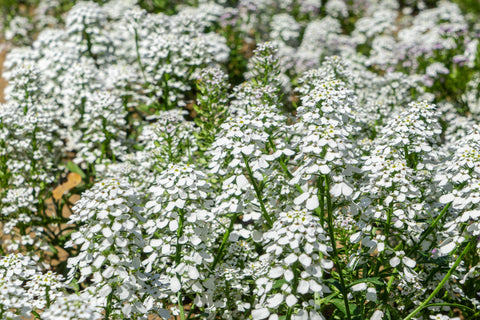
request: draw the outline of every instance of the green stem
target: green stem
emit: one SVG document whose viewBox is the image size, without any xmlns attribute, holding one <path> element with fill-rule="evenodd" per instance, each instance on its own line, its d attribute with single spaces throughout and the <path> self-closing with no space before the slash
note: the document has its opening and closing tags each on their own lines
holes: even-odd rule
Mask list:
<svg viewBox="0 0 480 320">
<path fill-rule="evenodd" d="M 289 307 L 288 306 L 287 314 L 285 319 L 288 320 L 290 320 L 293 312 L 293 308 Z"/>
<path fill-rule="evenodd" d="M 135 43 L 136 49 L 137 61 L 141 70 L 142 75 L 146 84 L 148 84 L 148 81 L 147 81 L 144 69 L 144 67 L 141 61 L 139 50 L 138 38 L 138 34 L 136 29 L 134 29 L 135 37 Z"/>
<path fill-rule="evenodd" d="M 163 78 L 162 76 L 163 86 L 163 97 L 166 108 L 165 110 L 170 110 L 171 108 L 171 104 L 169 98 L 169 90 L 170 92 L 168 81 L 170 77 L 169 78 L 169 74 L 164 74 Z"/>
<path fill-rule="evenodd" d="M 318 192 L 317 196 L 319 200 L 319 208 L 316 209 L 317 214 L 323 227 L 324 223 L 325 212 L 325 188 L 323 183 L 320 178 L 317 181 L 318 188 Z"/>
<path fill-rule="evenodd" d="M 181 249 L 182 245 L 179 241 L 183 234 L 184 222 L 184 212 L 181 208 L 181 210 L 179 210 L 179 225 L 177 231 L 177 241 L 176 245 L 175 262 L 177 266 L 180 263 L 181 259 Z"/>
<path fill-rule="evenodd" d="M 112 290 L 108 296 L 107 299 L 107 303 L 105 313 L 105 320 L 109 320 L 110 315 L 112 307 L 113 293 L 114 291 L 112 287 Z"/>
<path fill-rule="evenodd" d="M 179 209 L 179 225 L 177 231 L 177 240 L 175 258 L 175 263 L 177 266 L 180 264 L 181 258 L 181 249 L 182 245 L 179 241 L 183 234 L 184 224 L 184 217 L 185 213 L 183 209 Z M 178 305 L 180 310 L 180 314 L 181 320 L 185 320 L 185 314 L 183 306 L 183 300 L 181 290 L 177 293 L 178 303 Z M 181 281 L 181 277 L 177 273 L 177 277 L 179 281 L 180 283 Z"/>
<path fill-rule="evenodd" d="M 390 202 L 389 207 L 387 210 L 387 219 L 384 232 L 385 240 L 386 247 L 389 248 L 390 246 L 389 238 L 390 236 L 390 231 L 391 223 L 393 212 L 393 202 Z M 377 276 L 380 270 L 381 264 L 382 263 L 376 263 L 374 272 L 375 276 Z M 384 249 L 380 254 L 379 258 L 383 258 L 385 253 Z M 392 275 L 391 280 L 393 277 Z"/>
<path fill-rule="evenodd" d="M 282 169 L 289 179 L 291 179 L 293 176 L 289 171 L 284 161 L 284 154 L 283 154 L 278 158 L 279 162 L 279 163 Z M 269 136 L 268 140 L 273 151 L 274 152 L 278 151 L 277 150 L 275 145 L 273 141 L 271 136 Z"/>
<path fill-rule="evenodd" d="M 178 306 L 180 311 L 180 318 L 181 320 L 185 320 L 185 311 L 183 305 L 183 301 L 181 293 L 181 291 L 179 291 L 177 295 L 178 302 Z"/>
<path fill-rule="evenodd" d="M 319 188 L 319 192 L 318 196 L 319 200 L 319 207 L 315 208 L 314 210 L 317 215 L 320 219 L 322 226 L 324 222 L 324 188 L 322 183 Z M 289 171 L 284 161 L 285 156 L 283 154 L 282 156 L 277 159 L 279 159 L 279 163 L 284 172 L 290 180 L 293 176 Z M 298 183 L 294 185 L 296 189 L 300 194 L 304 193 L 304 192 Z M 269 141 L 273 151 L 275 152 L 276 148 L 273 142 L 269 136 Z"/>
<path fill-rule="evenodd" d="M 393 212 L 393 202 L 390 202 L 389 207 L 387 211 L 387 219 L 385 229 L 385 241 L 388 247 L 389 245 L 390 247 L 389 243 L 390 231 L 391 223 Z"/>
<path fill-rule="evenodd" d="M 351 318 L 350 310 L 348 300 L 346 287 L 343 275 L 343 271 L 339 260 L 338 259 L 339 256 L 337 251 L 333 223 L 333 213 L 331 199 L 329 191 L 330 189 L 329 185 L 328 176 L 324 174 L 325 188 L 325 192 L 327 203 L 327 221 L 329 234 L 333 252 L 332 258 L 337 269 L 339 274 L 342 292 L 347 318 L 350 320 Z"/>
<path fill-rule="evenodd" d="M 447 273 L 442 280 L 437 286 L 434 290 L 425 301 L 418 306 L 415 310 L 408 315 L 402 320 L 408 320 L 415 316 L 415 315 L 423 309 L 427 307 L 428 307 L 428 303 L 434 298 L 451 276 L 461 262 L 466 253 L 469 251 L 472 245 L 473 241 L 470 241 L 462 252 L 458 257 L 454 264 Z"/>
<path fill-rule="evenodd" d="M 193 302 L 190 307 L 190 309 L 188 313 L 186 318 L 187 320 L 190 319 L 193 314 L 193 310 L 195 309 L 195 305 Z"/>
<path fill-rule="evenodd" d="M 451 205 L 451 202 L 445 206 L 437 217 L 429 226 L 422 235 L 419 241 L 411 248 L 407 254 L 407 256 L 409 256 L 416 251 L 429 234 L 433 231 L 435 227 L 438 223 L 443 217 L 446 213 Z"/>
<path fill-rule="evenodd" d="M 395 275 L 392 274 L 387 284 L 387 293 L 390 293 L 391 292 L 391 288 L 395 278 Z M 396 272 L 396 269 L 395 270 Z"/>
<path fill-rule="evenodd" d="M 245 163 L 248 175 L 253 186 L 258 200 L 259 201 L 262 213 L 267 222 L 270 227 L 274 224 L 266 209 L 261 195 L 261 192 L 256 182 L 256 180 L 253 175 L 253 173 L 249 165 L 247 157 L 243 154 L 242 154 L 244 162 Z"/>
<path fill-rule="evenodd" d="M 224 249 L 229 237 L 232 230 L 233 230 L 235 221 L 237 218 L 237 214 L 235 214 L 232 218 L 229 226 L 226 233 L 224 234 L 222 242 L 220 246 L 217 254 L 214 259 L 214 261 L 212 265 L 212 270 L 214 269 L 221 257 L 223 253 Z"/>
</svg>

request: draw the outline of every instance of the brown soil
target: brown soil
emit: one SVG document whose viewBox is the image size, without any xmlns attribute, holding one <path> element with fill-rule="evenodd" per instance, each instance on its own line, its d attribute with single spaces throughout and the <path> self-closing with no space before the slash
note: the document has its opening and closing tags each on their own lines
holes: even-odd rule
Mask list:
<svg viewBox="0 0 480 320">
<path fill-rule="evenodd" d="M 3 92 L 7 84 L 7 81 L 2 77 L 3 67 L 3 63 L 4 63 L 7 52 L 8 51 L 6 47 L 4 47 L 2 48 L 3 43 L 0 43 L 0 103 L 4 103 L 5 101 Z"/>
</svg>

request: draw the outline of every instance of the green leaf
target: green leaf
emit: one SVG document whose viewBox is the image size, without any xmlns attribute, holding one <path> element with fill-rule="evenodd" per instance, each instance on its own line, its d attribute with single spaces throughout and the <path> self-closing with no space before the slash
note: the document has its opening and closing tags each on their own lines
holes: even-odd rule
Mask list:
<svg viewBox="0 0 480 320">
<path fill-rule="evenodd" d="M 38 314 L 35 310 L 32 310 L 31 312 L 35 317 L 35 319 L 41 319 L 40 314 L 39 316 L 39 312 Z"/>
<path fill-rule="evenodd" d="M 326 304 L 330 303 L 330 299 L 331 300 L 336 297 L 341 293 L 339 292 L 334 292 L 324 298 L 320 298 L 317 293 L 315 296 L 315 302 L 317 305 Z"/>
<path fill-rule="evenodd" d="M 342 291 L 342 288 L 340 283 L 337 279 L 333 278 L 329 278 L 329 279 L 324 280 L 324 283 L 330 284 L 331 285 L 340 292 Z"/>
<path fill-rule="evenodd" d="M 79 292 L 80 287 L 76 279 L 74 278 L 73 278 L 70 283 L 70 286 L 76 291 L 74 292 Z"/>
<path fill-rule="evenodd" d="M 336 298 L 338 299 L 333 299 L 332 298 L 331 303 L 346 315 L 346 308 L 344 302 L 344 300 L 342 299 Z M 354 304 L 349 304 L 349 308 L 351 313 L 353 313 L 355 310 L 357 306 Z"/>
<path fill-rule="evenodd" d="M 276 281 L 273 286 L 272 289 L 277 289 L 279 288 L 284 284 L 288 282 L 284 279 L 280 279 Z"/>
<path fill-rule="evenodd" d="M 392 319 L 391 317 L 390 310 L 387 308 L 385 311 L 385 313 L 386 319 L 390 320 Z"/>
<path fill-rule="evenodd" d="M 346 314 L 346 310 L 345 305 L 343 299 L 338 299 L 338 298 L 336 299 L 332 299 L 331 302 L 334 305 L 341 311 L 345 314 Z"/>
<path fill-rule="evenodd" d="M 87 178 L 86 177 L 86 175 L 80 167 L 72 162 L 73 161 L 69 161 L 67 164 L 67 169 L 71 172 L 79 174 L 82 178 L 83 179 Z"/>
<path fill-rule="evenodd" d="M 58 252 L 58 251 L 53 244 L 49 243 L 49 247 L 53 254 L 57 254 Z"/>
</svg>

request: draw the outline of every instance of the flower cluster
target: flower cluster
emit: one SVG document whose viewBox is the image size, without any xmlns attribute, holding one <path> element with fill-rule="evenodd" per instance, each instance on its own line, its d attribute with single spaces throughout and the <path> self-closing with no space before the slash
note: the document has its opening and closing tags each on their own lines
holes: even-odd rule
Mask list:
<svg viewBox="0 0 480 320">
<path fill-rule="evenodd" d="M 480 313 L 480 212 L 479 39 L 477 18 L 462 13 L 461 7 L 449 1 L 393 0 L 304 0 L 100 1 L 30 0 L 29 14 L 4 14 L 9 51 L 1 74 L 8 82 L 0 112 L 0 319 L 153 319 L 303 320 L 340 319 L 453 319 L 460 317 L 476 319 Z"/>
<path fill-rule="evenodd" d="M 0 259 L 0 316 L 4 319 L 16 319 L 20 317 L 29 317 L 32 311 L 44 309 L 61 294 L 60 289 L 64 287 L 61 276 L 51 272 L 41 273 L 38 269 L 36 263 L 32 258 L 18 254 L 10 254 Z"/>
<path fill-rule="evenodd" d="M 81 283 L 88 279 L 95 284 L 95 289 L 92 295 L 97 299 L 97 306 L 106 308 L 110 314 L 123 314 L 126 318 L 133 314 L 148 314 L 161 309 L 154 300 L 154 293 L 158 295 L 163 288 L 168 285 L 168 281 L 148 272 L 142 269 L 142 253 L 146 245 L 142 235 L 141 223 L 145 221 L 141 214 L 143 209 L 138 206 L 140 202 L 139 195 L 126 182 L 110 179 L 96 184 L 92 189 L 83 194 L 82 199 L 76 203 L 70 223 L 81 224 L 78 231 L 72 234 L 72 240 L 67 243 L 66 247 L 79 245 L 79 256 L 68 258 L 68 265 L 70 269 L 68 277 L 73 278 L 77 271 L 80 276 L 77 280 Z"/>
<path fill-rule="evenodd" d="M 283 313 L 299 315 L 304 314 L 309 315 L 311 319 L 320 318 L 313 301 L 309 301 L 309 294 L 314 294 L 322 297 L 331 290 L 323 284 L 324 272 L 333 268 L 333 262 L 329 259 L 328 236 L 321 226 L 319 219 L 307 210 L 295 210 L 280 213 L 272 228 L 264 234 L 262 242 L 266 253 L 258 258 L 268 265 L 263 274 L 258 274 L 256 279 L 258 303 L 252 313 L 253 319 L 279 319 L 278 313 Z M 285 305 L 288 310 L 281 310 Z M 295 307 L 302 304 L 302 307 Z"/>
</svg>

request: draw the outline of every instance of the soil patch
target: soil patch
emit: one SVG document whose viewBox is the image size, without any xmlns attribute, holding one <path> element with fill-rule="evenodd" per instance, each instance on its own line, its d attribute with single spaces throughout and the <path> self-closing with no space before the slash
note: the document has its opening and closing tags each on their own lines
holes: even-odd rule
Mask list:
<svg viewBox="0 0 480 320">
<path fill-rule="evenodd" d="M 5 102 L 4 97 L 4 90 L 7 84 L 7 81 L 2 77 L 3 69 L 3 64 L 5 60 L 8 49 L 5 43 L 1 43 L 1 40 L 0 42 L 0 103 L 4 103 Z"/>
</svg>

